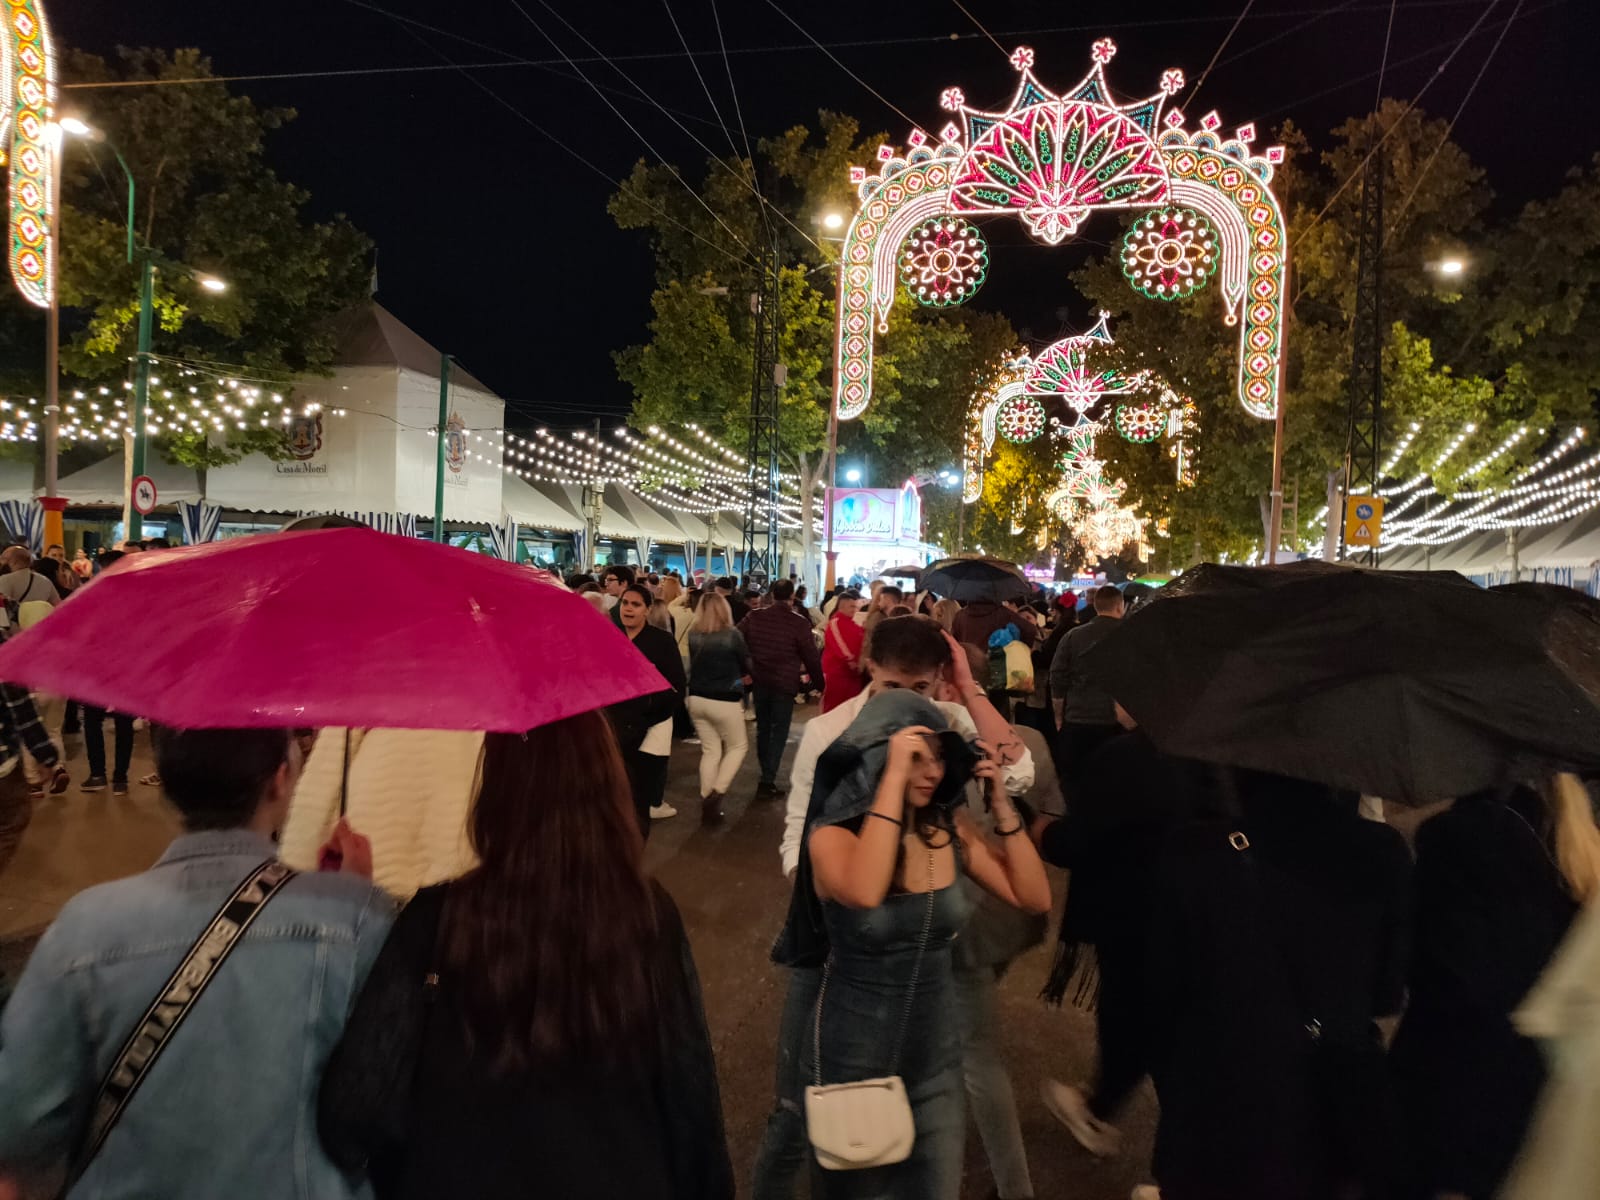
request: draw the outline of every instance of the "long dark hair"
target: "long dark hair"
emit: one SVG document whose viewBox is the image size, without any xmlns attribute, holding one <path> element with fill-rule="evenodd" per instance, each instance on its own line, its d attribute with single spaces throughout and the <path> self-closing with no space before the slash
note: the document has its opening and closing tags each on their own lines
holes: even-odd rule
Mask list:
<svg viewBox="0 0 1600 1200">
<path fill-rule="evenodd" d="M 657 915 L 623 761 L 611 727 L 600 712 L 588 712 L 520 734 L 488 734 L 485 738 L 482 784 L 468 827 L 480 865 L 450 886 L 441 929 L 442 958 L 447 977 L 459 995 L 470 1045 L 504 1075 L 553 1062 L 635 1060 L 653 1033 L 657 1018 Z"/>
</svg>

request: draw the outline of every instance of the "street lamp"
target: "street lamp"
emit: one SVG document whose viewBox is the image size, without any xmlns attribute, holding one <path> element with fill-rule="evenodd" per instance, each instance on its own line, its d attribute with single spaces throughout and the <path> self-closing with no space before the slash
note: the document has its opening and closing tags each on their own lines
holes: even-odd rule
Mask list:
<svg viewBox="0 0 1600 1200">
<path fill-rule="evenodd" d="M 140 269 L 140 302 L 136 359 L 130 479 L 145 475 L 149 384 L 152 358 L 151 345 L 153 326 L 153 282 L 156 265 L 154 248 L 147 244 L 137 246 Z M 133 263 L 136 251 L 135 220 L 135 179 L 126 159 L 102 131 L 72 115 L 57 122 L 59 130 L 107 146 L 123 171 L 127 182 L 126 241 L 126 261 Z M 126 539 L 137 540 L 142 534 L 142 515 L 132 507 L 131 486 L 124 500 Z M 227 289 L 227 283 L 216 276 L 181 267 L 205 290 L 217 295 Z M 55 451 L 51 430 L 47 429 L 47 484 L 53 478 Z M 56 339 L 52 330 L 52 359 Z"/>
<path fill-rule="evenodd" d="M 861 479 L 861 470 L 853 468 L 846 472 L 846 478 L 849 483 L 859 483 Z"/>
<path fill-rule="evenodd" d="M 1466 264 L 1460 258 L 1448 258 L 1435 263 L 1435 268 L 1440 274 L 1448 276 L 1456 276 L 1464 273 Z"/>
<path fill-rule="evenodd" d="M 823 227 L 831 231 L 836 231 L 842 228 L 845 222 L 845 218 L 840 212 L 830 211 L 822 215 L 821 220 Z"/>
</svg>

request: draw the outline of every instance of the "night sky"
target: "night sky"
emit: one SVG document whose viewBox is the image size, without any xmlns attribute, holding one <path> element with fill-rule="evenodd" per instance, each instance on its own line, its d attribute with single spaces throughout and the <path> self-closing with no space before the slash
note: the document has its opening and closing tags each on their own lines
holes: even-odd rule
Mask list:
<svg viewBox="0 0 1600 1200">
<path fill-rule="evenodd" d="M 59 41 L 107 55 L 120 45 L 199 46 L 221 76 L 428 66 L 437 69 L 233 83 L 264 105 L 293 105 L 300 118 L 269 141 L 269 158 L 280 174 L 312 191 L 314 216 L 345 212 L 379 247 L 379 300 L 504 396 L 525 419 L 625 413 L 631 396 L 616 379 L 609 352 L 644 338 L 654 266 L 642 234 L 617 230 L 603 207 L 614 185 L 529 126 L 541 125 L 615 181 L 649 150 L 570 69 L 511 0 L 280 0 L 272 5 L 226 0 L 64 0 L 48 8 Z M 1290 116 L 1318 142 L 1334 124 L 1371 106 L 1390 5 L 1386 0 L 1254 0 L 1195 102 L 1191 93 L 1246 0 L 1160 0 L 1095 7 L 1056 0 L 963 0 L 1006 51 L 1023 42 L 1037 49 L 1036 72 L 1048 87 L 1067 88 L 1087 71 L 1092 40 L 1109 33 L 1120 46 L 1107 78 L 1123 98 L 1152 94 L 1163 67 L 1182 67 L 1190 86 L 1177 100 L 1192 119 L 1216 107 L 1229 128 L 1254 120 L 1265 131 Z M 903 145 L 908 123 L 807 39 L 810 33 L 871 87 L 932 131 L 948 119 L 937 103 L 940 88 L 959 83 L 972 103 L 998 106 L 1012 95 L 1016 76 L 1003 54 L 951 0 L 776 0 L 804 34 L 764 0 L 719 0 L 739 104 L 752 140 L 814 119 L 819 107 L 849 112 Z M 1453 136 L 1487 170 L 1502 207 L 1550 193 L 1596 150 L 1593 0 L 1399 0 L 1384 93 L 1410 100 L 1487 7 L 1485 23 L 1422 100 L 1431 115 L 1453 115 L 1509 17 L 1517 14 Z M 716 151 L 729 152 L 726 138 L 680 46 L 663 0 L 548 0 L 553 8 Z M 1081 327 L 1084 305 L 1065 276 L 1094 244 L 1045 249 L 989 223 L 996 266 L 976 306 L 1000 309 L 1040 341 L 1056 337 L 1064 321 Z M 697 178 L 706 156 L 538 0 L 520 4 L 600 84 L 653 147 Z M 737 140 L 738 136 L 709 0 L 672 0 L 672 10 Z M 1090 240 L 1115 231 L 1105 216 L 1085 227 Z M 474 66 L 468 78 L 445 62 Z"/>
</svg>

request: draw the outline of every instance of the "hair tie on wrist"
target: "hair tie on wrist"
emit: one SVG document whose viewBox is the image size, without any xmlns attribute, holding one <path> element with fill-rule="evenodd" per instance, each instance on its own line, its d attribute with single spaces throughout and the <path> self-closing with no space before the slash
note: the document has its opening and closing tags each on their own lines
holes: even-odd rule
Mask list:
<svg viewBox="0 0 1600 1200">
<path fill-rule="evenodd" d="M 903 829 L 904 827 L 904 821 L 876 811 L 869 810 L 866 815 L 869 817 L 874 817 L 892 824 Z"/>
</svg>

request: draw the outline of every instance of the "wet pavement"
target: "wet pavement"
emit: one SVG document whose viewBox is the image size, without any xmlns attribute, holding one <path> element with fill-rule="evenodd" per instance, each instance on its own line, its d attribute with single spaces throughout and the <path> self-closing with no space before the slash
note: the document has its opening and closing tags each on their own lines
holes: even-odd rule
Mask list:
<svg viewBox="0 0 1600 1200">
<path fill-rule="evenodd" d="M 702 981 L 719 1071 L 729 1142 L 741 1196 L 748 1195 L 750 1170 L 772 1098 L 776 1031 L 786 983 L 784 970 L 770 964 L 767 953 L 782 921 L 790 892 L 777 859 L 784 801 L 752 799 L 757 775 L 751 753 L 726 803 L 727 821 L 720 829 L 700 828 L 697 774 L 699 747 L 680 742 L 674 748 L 667 799 L 679 809 L 678 817 L 654 823 L 646 861 L 683 910 Z M 1146 1182 L 1156 1104 L 1146 1085 L 1121 1122 L 1126 1144 L 1120 1158 L 1101 1163 L 1079 1149 L 1049 1115 L 1037 1098 L 1040 1078 L 1085 1079 L 1093 1066 L 1092 1018 L 1071 1008 L 1050 1009 L 1036 998 L 1048 968 L 1050 940 L 1018 961 L 1001 983 L 998 1012 L 1038 1200 L 1125 1200 L 1135 1184 Z M 41 801 L 16 859 L 0 879 L 0 965 L 14 974 L 39 933 L 66 899 L 85 886 L 142 869 L 157 858 L 177 826 L 155 790 L 135 783 L 128 798 L 69 792 Z M 980 1144 L 972 1131 L 967 1150 L 963 1200 L 984 1200 L 994 1194 Z M 135 779 L 150 770 L 143 733 L 132 773 Z M 790 748 L 797 742 L 812 708 L 797 711 Z M 1058 911 L 1065 877 L 1054 875 Z M 72 765 L 75 783 L 83 774 L 81 755 Z"/>
</svg>

